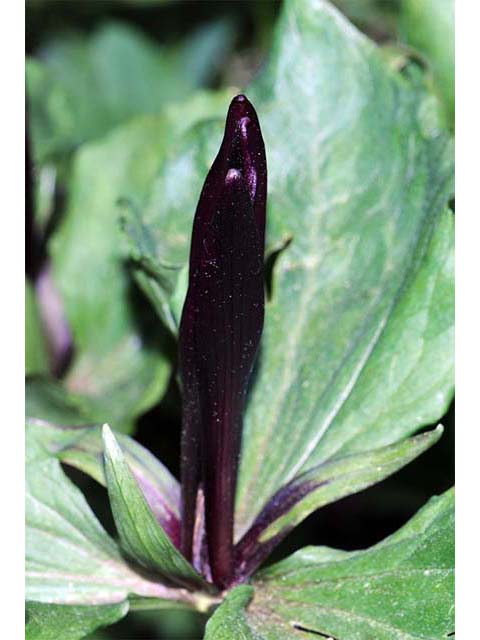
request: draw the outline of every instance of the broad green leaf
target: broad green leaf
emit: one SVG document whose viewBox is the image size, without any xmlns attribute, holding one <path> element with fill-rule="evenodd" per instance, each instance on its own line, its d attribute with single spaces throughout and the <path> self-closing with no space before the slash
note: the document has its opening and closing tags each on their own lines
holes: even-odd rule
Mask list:
<svg viewBox="0 0 480 640">
<path fill-rule="evenodd" d="M 140 118 L 120 128 L 98 143 L 85 145 L 76 155 L 72 171 L 71 193 L 64 220 L 52 240 L 51 251 L 55 281 L 61 294 L 74 339 L 77 354 L 66 380 L 68 390 L 86 397 L 90 404 L 90 414 L 94 421 L 111 423 L 116 429 L 129 430 L 135 417 L 153 405 L 160 397 L 169 376 L 169 365 L 162 351 L 164 336 L 158 324 L 142 316 L 142 306 L 122 254 L 123 237 L 119 226 L 120 210 L 116 202 L 125 196 L 134 208 L 141 202 L 174 133 L 182 130 L 225 101 L 225 94 L 200 94 L 184 106 L 170 110 L 163 116 Z"/>
<path fill-rule="evenodd" d="M 59 634 L 61 631 L 61 640 L 79 640 L 89 633 L 100 627 L 112 624 L 125 616 L 129 610 L 128 602 L 94 607 L 59 605 L 47 603 L 31 602 L 26 602 L 26 617 L 25 640 L 59 640 Z"/>
<path fill-rule="evenodd" d="M 217 610 L 207 626 L 206 640 L 288 640 L 319 636 L 339 640 L 407 640 L 439 640 L 454 635 L 454 529 L 453 490 L 432 500 L 398 532 L 368 550 L 345 552 L 319 547 L 307 547 L 281 562 L 260 572 L 252 582 L 253 592 L 246 591 L 252 587 L 238 587 Z"/>
<path fill-rule="evenodd" d="M 365 33 L 371 33 L 383 40 L 388 36 L 390 40 L 395 37 L 399 10 L 399 2 L 392 0 L 385 2 L 374 0 L 333 0 L 333 4 L 356 25 Z"/>
<path fill-rule="evenodd" d="M 272 300 L 269 306 L 257 380 L 251 395 L 245 428 L 238 496 L 238 517 L 241 524 L 250 518 L 261 498 L 255 488 L 260 486 L 265 494 L 281 481 L 332 458 L 393 443 L 442 415 L 450 402 L 453 386 L 453 221 L 445 205 L 452 188 L 452 164 L 450 140 L 435 126 L 431 98 L 386 67 L 379 50 L 341 18 L 326 2 L 287 2 L 270 67 L 253 90 L 253 98 L 263 99 L 266 145 L 270 149 L 271 201 L 270 214 L 274 223 L 294 237 L 288 248 L 281 254 L 275 268 Z M 285 132 L 295 130 L 295 148 Z M 289 95 L 288 106 L 280 98 Z"/>
<path fill-rule="evenodd" d="M 130 429 L 133 406 L 132 397 L 135 391 L 141 394 L 139 380 L 125 381 L 124 393 L 122 397 L 122 387 L 112 387 L 110 395 L 103 396 L 92 396 L 85 393 L 77 393 L 72 391 L 63 383 L 47 377 L 34 376 L 27 379 L 26 388 L 26 419 L 38 419 L 64 426 L 84 425 L 101 422 L 108 416 L 122 428 Z"/>
<path fill-rule="evenodd" d="M 76 120 L 67 91 L 44 64 L 32 58 L 26 59 L 27 110 L 33 145 L 33 154 L 37 162 L 46 163 L 48 159 L 58 153 L 67 151 L 74 144 L 76 132 Z"/>
<path fill-rule="evenodd" d="M 80 397 L 67 391 L 62 384 L 57 381 L 44 377 L 31 377 L 26 380 L 25 401 L 25 414 L 27 419 L 38 419 L 61 425 L 84 425 L 92 420 L 88 413 L 88 409 Z"/>
<path fill-rule="evenodd" d="M 59 462 L 50 456 L 37 439 L 28 438 L 28 459 L 26 475 L 26 599 L 34 601 L 78 605 L 101 605 L 123 602 L 130 592 L 145 596 L 161 597 L 166 588 L 148 580 L 135 573 L 123 560 L 117 547 L 99 524 L 81 493 L 63 474 Z"/>
<path fill-rule="evenodd" d="M 251 586 L 246 585 L 242 585 L 235 588 L 228 593 L 224 601 L 208 622 L 206 628 L 205 640 L 257 640 L 258 636 L 254 632 L 249 624 L 245 610 L 252 598 L 254 590 Z"/>
<path fill-rule="evenodd" d="M 127 599 L 131 598 L 133 602 L 148 599 L 152 607 L 158 608 L 183 605 L 202 610 L 211 605 L 211 598 L 204 594 L 190 593 L 184 590 L 167 587 L 143 569 L 137 573 L 132 564 L 125 561 L 117 546 L 97 521 L 81 492 L 70 482 L 61 469 L 59 461 L 53 458 L 45 446 L 38 430 L 29 426 L 27 430 L 26 507 L 26 600 L 34 603 L 35 630 L 45 619 L 45 634 L 50 626 L 49 619 L 63 614 L 60 608 L 56 611 L 36 606 L 40 603 L 85 607 L 85 624 L 97 617 L 100 625 L 104 614 L 109 617 L 128 610 Z M 105 605 L 120 605 L 116 608 L 106 609 Z"/>
<path fill-rule="evenodd" d="M 437 429 L 373 451 L 350 455 L 324 463 L 302 474 L 280 490 L 258 517 L 265 523 L 258 535 L 258 542 L 260 547 L 264 545 L 270 553 L 269 542 L 276 543 L 314 511 L 328 504 L 366 488 L 384 479 L 410 462 L 437 442 L 443 433 L 443 428 L 440 424 Z M 295 495 L 299 497 L 288 511 L 281 507 L 284 503 Z"/>
<path fill-rule="evenodd" d="M 455 29 L 454 0 L 404 0 L 401 4 L 400 23 L 400 33 L 403 40 L 417 49 L 425 55 L 432 71 L 436 87 L 443 100 L 449 125 L 453 127 L 454 123 L 455 97 Z"/>
<path fill-rule="evenodd" d="M 175 334 L 177 329 L 186 288 L 188 274 L 171 249 L 178 245 L 182 248 L 187 240 L 184 228 L 184 217 L 178 216 L 178 227 L 173 224 L 169 227 L 169 233 L 161 236 L 152 235 L 151 229 L 144 218 L 144 212 L 136 203 L 126 198 L 123 202 L 122 226 L 126 243 L 126 252 L 131 262 L 132 271 L 138 283 L 152 303 L 159 316 L 170 331 Z M 156 136 L 164 142 L 161 155 L 157 156 L 158 166 L 169 154 L 169 144 L 175 145 L 180 135 L 191 127 L 195 128 L 204 118 L 221 117 L 225 112 L 229 103 L 231 91 L 225 90 L 217 93 L 198 93 L 185 105 L 166 109 L 164 118 L 158 121 L 158 132 Z M 188 188 L 189 174 L 179 176 L 181 188 Z M 161 208 L 157 207 L 156 212 L 149 212 L 154 219 L 162 214 Z M 184 286 L 178 291 L 177 280 Z M 179 299 L 175 298 L 176 291 Z"/>
<path fill-rule="evenodd" d="M 100 143 L 85 146 L 74 161 L 70 198 L 64 220 L 54 237 L 51 246 L 55 281 L 60 291 L 74 339 L 76 355 L 66 381 L 69 390 L 88 397 L 97 421 L 109 421 L 117 428 L 130 429 L 133 418 L 147 409 L 158 400 L 167 382 L 169 366 L 163 353 L 161 333 L 143 329 L 141 315 L 136 315 L 132 298 L 132 285 L 120 256 L 120 237 L 116 199 L 126 192 L 140 198 L 154 170 L 161 145 L 153 119 L 133 123 Z"/>
<path fill-rule="evenodd" d="M 269 183 L 267 242 L 271 249 L 290 239 L 274 264 L 271 299 L 268 304 L 260 354 L 246 409 L 236 511 L 237 537 L 241 537 L 267 500 L 284 484 L 302 472 L 331 459 L 395 443 L 442 416 L 451 401 L 453 385 L 453 226 L 451 212 L 445 207 L 452 192 L 453 166 L 451 139 L 441 128 L 438 104 L 413 70 L 407 77 L 393 70 L 377 46 L 357 31 L 326 0 L 286 0 L 278 25 L 269 63 L 247 92 L 259 115 L 268 155 Z M 152 272 L 175 264 L 177 269 L 164 292 L 174 319 L 181 299 L 179 275 L 187 262 L 192 220 L 201 186 L 221 140 L 223 122 L 217 121 L 193 128 L 176 143 L 177 153 L 162 164 L 140 219 L 150 249 L 143 252 Z"/>
<path fill-rule="evenodd" d="M 125 458 L 147 501 L 155 517 L 170 536 L 176 539 L 179 535 L 180 509 L 180 489 L 177 481 L 163 464 L 145 448 L 128 436 L 118 433 L 116 437 L 121 445 Z M 28 427 L 49 452 L 63 462 L 77 468 L 86 473 L 106 487 L 106 482 L 103 458 L 102 426 L 98 425 L 86 426 L 60 426 L 40 420 L 28 420 Z"/>
<path fill-rule="evenodd" d="M 26 280 L 25 285 L 25 367 L 27 375 L 39 374 L 48 372 L 49 365 L 47 345 L 35 296 L 35 292 L 33 287 L 29 280 Z"/>
<path fill-rule="evenodd" d="M 158 46 L 133 26 L 114 22 L 105 23 L 91 36 L 86 38 L 79 35 L 66 35 L 52 39 L 38 52 L 38 59 L 27 60 L 27 88 L 31 118 L 35 157 L 40 162 L 72 151 L 80 144 L 103 135 L 114 127 L 131 118 L 143 114 L 158 114 L 168 102 L 183 100 L 196 88 L 208 82 L 232 44 L 232 26 L 227 22 L 221 20 L 205 25 L 175 46 Z"/>
<path fill-rule="evenodd" d="M 129 556 L 147 568 L 158 571 L 163 575 L 187 585 L 206 586 L 206 583 L 175 547 L 155 518 L 130 468 L 120 447 L 108 425 L 103 426 L 103 437 L 105 449 L 105 473 L 112 511 L 122 546 Z"/>
</svg>

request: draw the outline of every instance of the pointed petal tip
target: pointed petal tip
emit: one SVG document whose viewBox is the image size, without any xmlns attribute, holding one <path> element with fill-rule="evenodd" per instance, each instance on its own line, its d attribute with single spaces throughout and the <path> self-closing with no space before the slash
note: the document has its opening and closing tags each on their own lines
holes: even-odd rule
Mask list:
<svg viewBox="0 0 480 640">
<path fill-rule="evenodd" d="M 443 434 L 445 429 L 443 425 L 441 423 L 436 426 L 436 427 L 432 432 L 436 437 L 438 441 Z"/>
</svg>

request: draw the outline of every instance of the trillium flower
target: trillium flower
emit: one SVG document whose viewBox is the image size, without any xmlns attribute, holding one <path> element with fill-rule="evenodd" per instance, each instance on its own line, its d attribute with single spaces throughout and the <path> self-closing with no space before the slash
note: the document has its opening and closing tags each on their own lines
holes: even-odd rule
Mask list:
<svg viewBox="0 0 480 640">
<path fill-rule="evenodd" d="M 180 371 L 183 401 L 182 454 L 182 551 L 197 569 L 212 579 L 217 585 L 226 586 L 234 574 L 233 555 L 234 503 L 246 392 L 260 341 L 264 318 L 264 287 L 263 264 L 266 211 L 267 173 L 264 145 L 258 119 L 253 107 L 243 94 L 233 99 L 228 112 L 223 142 L 205 181 L 195 215 L 191 242 L 189 284 L 180 326 Z"/>
</svg>

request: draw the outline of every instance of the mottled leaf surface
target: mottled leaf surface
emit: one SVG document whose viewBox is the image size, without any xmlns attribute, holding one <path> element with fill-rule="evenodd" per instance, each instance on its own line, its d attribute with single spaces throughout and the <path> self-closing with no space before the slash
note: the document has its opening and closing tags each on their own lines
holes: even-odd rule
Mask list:
<svg viewBox="0 0 480 640">
<path fill-rule="evenodd" d="M 368 550 L 345 552 L 323 547 L 308 547 L 294 554 L 289 558 L 259 573 L 250 587 L 238 587 L 217 610 L 207 626 L 206 640 L 289 640 L 320 637 L 338 640 L 413 640 L 419 639 L 436 640 L 453 636 L 454 630 L 453 570 L 454 558 L 453 490 L 432 499 L 398 532 Z"/>
<path fill-rule="evenodd" d="M 246 530 L 270 496 L 295 475 L 325 461 L 354 452 L 365 451 L 397 441 L 439 418 L 449 405 L 453 386 L 453 223 L 446 204 L 451 193 L 453 176 L 451 140 L 441 128 L 437 103 L 424 87 L 419 71 L 403 75 L 391 69 L 381 52 L 324 0 L 290 0 L 284 4 L 268 65 L 246 93 L 257 109 L 265 141 L 269 171 L 267 246 L 271 249 L 291 238 L 275 262 L 260 356 L 246 411 L 236 513 L 237 539 Z M 148 230 L 150 263 L 186 264 L 192 219 L 201 185 L 221 141 L 221 123 L 208 123 L 189 132 L 177 143 L 178 153 L 162 165 L 143 215 L 143 228 Z M 176 288 L 173 309 L 182 295 Z"/>
<path fill-rule="evenodd" d="M 243 585 L 235 588 L 228 593 L 224 601 L 217 611 L 209 620 L 206 627 L 205 640 L 253 640 L 257 638 L 252 629 L 249 623 L 245 609 L 253 597 L 254 590 L 251 586 Z"/>
<path fill-rule="evenodd" d="M 61 640 L 79 640 L 99 627 L 110 625 L 124 617 L 128 611 L 128 601 L 112 605 L 105 605 L 96 607 L 59 605 L 36 602 L 26 602 L 26 617 L 25 640 L 59 640 L 59 630 L 61 630 Z"/>
<path fill-rule="evenodd" d="M 75 157 L 71 182 L 71 192 L 63 222 L 52 239 L 51 250 L 55 283 L 59 289 L 74 339 L 75 357 L 66 380 L 68 390 L 89 397 L 97 421 L 109 421 L 117 428 L 130 430 L 133 418 L 157 401 L 167 381 L 169 367 L 163 354 L 161 333 L 154 334 L 141 310 L 135 314 L 132 298 L 135 294 L 125 266 L 120 257 L 119 211 L 116 202 L 120 195 L 127 193 L 140 198 L 155 168 L 161 144 L 153 119 L 146 123 L 142 120 L 102 141 L 84 146 Z"/>
</svg>

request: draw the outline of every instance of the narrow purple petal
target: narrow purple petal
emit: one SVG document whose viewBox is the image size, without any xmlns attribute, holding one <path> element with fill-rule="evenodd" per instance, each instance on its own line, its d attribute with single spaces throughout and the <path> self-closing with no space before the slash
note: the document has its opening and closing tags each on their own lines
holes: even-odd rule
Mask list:
<svg viewBox="0 0 480 640">
<path fill-rule="evenodd" d="M 182 464 L 182 551 L 191 560 L 198 490 L 202 485 L 205 498 L 205 526 L 209 559 L 213 580 L 221 586 L 226 585 L 233 572 L 233 512 L 245 396 L 263 326 L 264 308 L 263 260 L 265 224 L 266 164 L 263 141 L 254 109 L 244 96 L 238 96 L 231 103 L 221 148 L 205 182 L 195 216 L 191 245 L 189 286 L 180 328 L 180 368 L 183 398 Z"/>
</svg>

